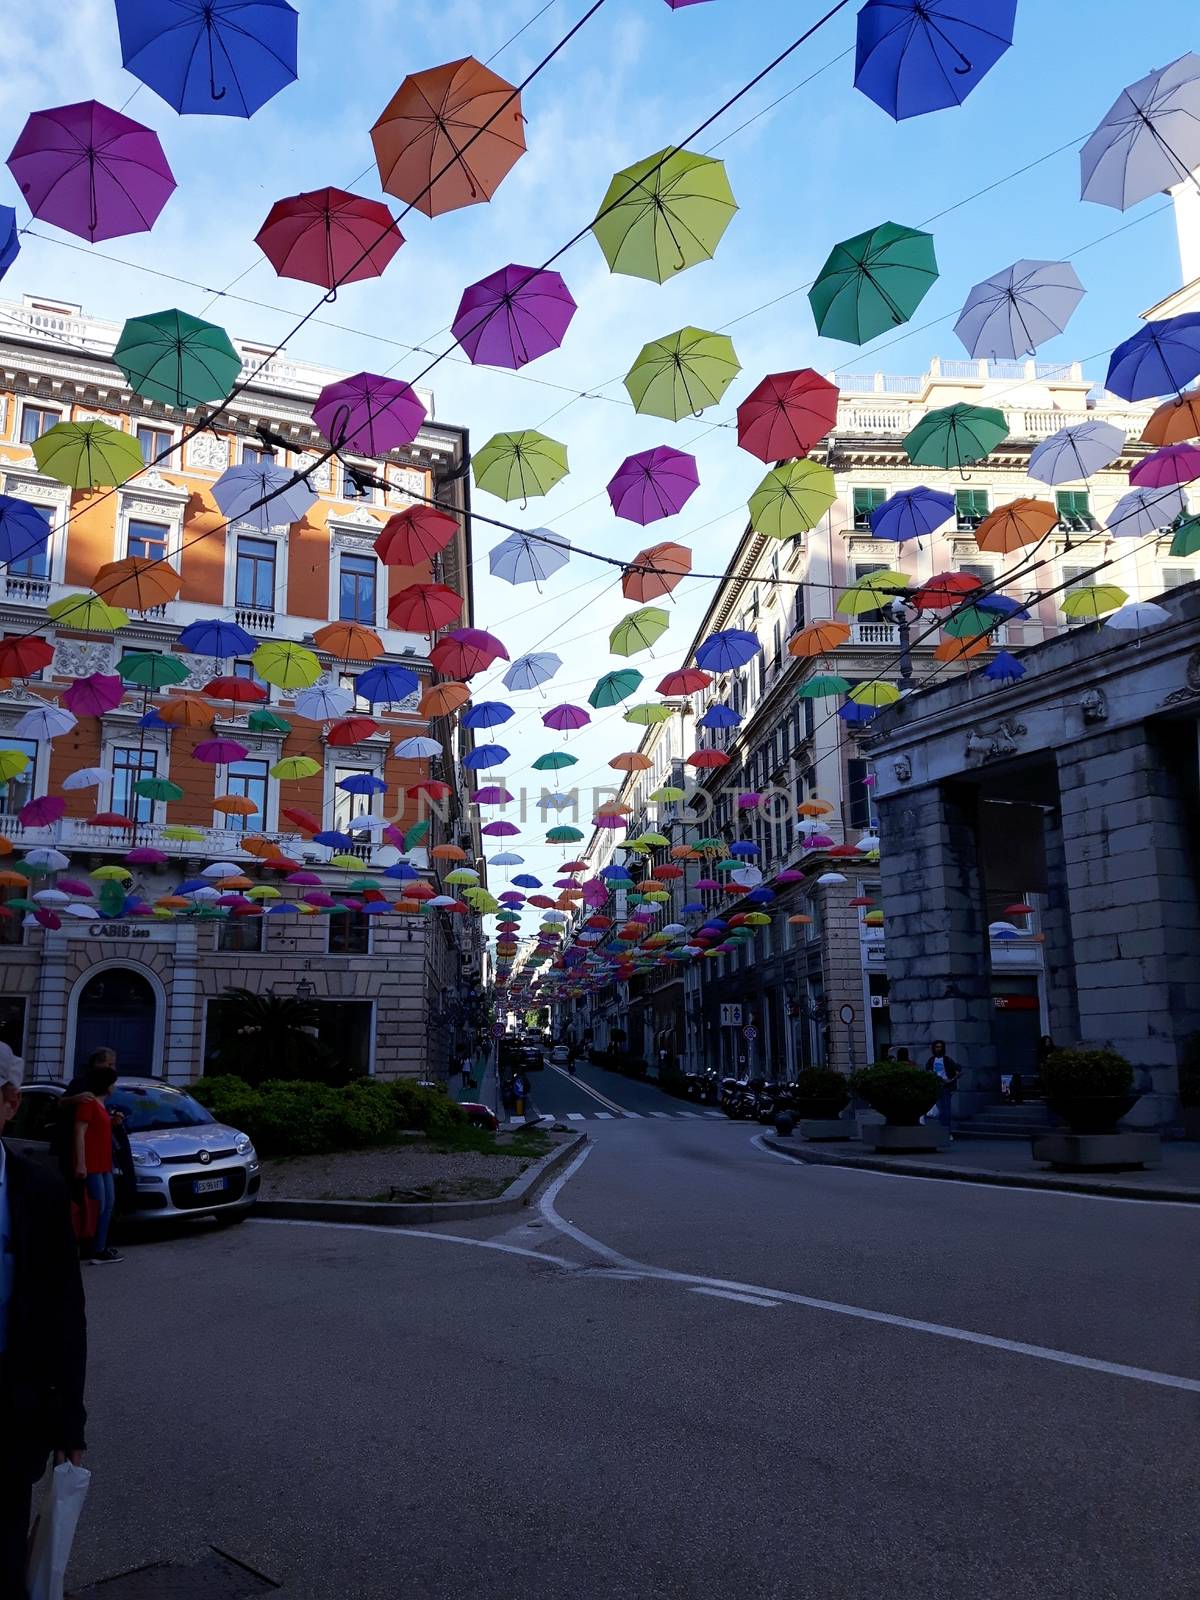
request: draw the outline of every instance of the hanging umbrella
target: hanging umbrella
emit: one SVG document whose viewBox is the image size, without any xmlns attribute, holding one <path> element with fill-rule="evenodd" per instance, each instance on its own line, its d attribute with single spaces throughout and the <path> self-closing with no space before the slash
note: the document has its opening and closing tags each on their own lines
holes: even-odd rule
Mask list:
<svg viewBox="0 0 1200 1600">
<path fill-rule="evenodd" d="M 1147 400 L 1174 391 L 1178 393 L 1200 373 L 1200 313 L 1193 312 L 1158 321 L 1151 321 L 1115 349 L 1111 358 L 1105 385 L 1109 391 L 1129 401 Z"/>
<path fill-rule="evenodd" d="M 183 695 L 171 698 L 163 707 L 159 715 L 162 726 L 189 728 L 211 727 L 214 717 L 213 707 L 205 701 L 189 695 Z"/>
<path fill-rule="evenodd" d="M 394 449 L 404 448 L 415 440 L 426 415 L 426 408 L 414 389 L 406 382 L 366 372 L 362 372 L 327 385 L 321 391 L 313 408 L 313 421 L 334 447 L 370 456 L 382 456 Z"/>
<path fill-rule="evenodd" d="M 837 496 L 833 473 L 829 468 L 807 459 L 786 462 L 768 472 L 750 498 L 749 507 L 751 526 L 755 532 L 778 539 L 793 538 L 816 527 Z"/>
<path fill-rule="evenodd" d="M 437 555 L 454 538 L 458 525 L 455 517 L 432 507 L 418 505 L 406 509 L 390 518 L 375 541 L 374 548 L 381 561 L 388 566 L 419 565 Z"/>
<path fill-rule="evenodd" d="M 1169 553 L 1171 557 L 1177 558 L 1190 556 L 1200 550 L 1200 517 L 1190 517 L 1175 526 L 1173 538 Z"/>
<path fill-rule="evenodd" d="M 511 264 L 465 289 L 451 330 L 472 363 L 517 369 L 560 346 L 576 310 L 576 303 L 558 272 Z"/>
<path fill-rule="evenodd" d="M 1162 69 L 1157 69 L 1123 90 L 1081 150 L 1081 198 L 1123 210 L 1188 180 L 1200 163 L 1200 57 L 1188 52 Z"/>
<path fill-rule="evenodd" d="M 851 686 L 848 680 L 838 675 L 830 674 L 817 674 L 807 680 L 797 691 L 798 698 L 807 699 L 832 698 L 848 692 Z"/>
<path fill-rule="evenodd" d="M 1053 486 L 1083 480 L 1111 465 L 1122 454 L 1126 441 L 1124 431 L 1106 422 L 1091 420 L 1062 428 L 1034 448 L 1030 455 L 1028 471 L 1030 477 Z"/>
<path fill-rule="evenodd" d="M 275 640 L 261 643 L 250 658 L 257 676 L 265 682 L 286 690 L 309 688 L 322 676 L 320 664 L 314 652 L 303 646 L 285 641 Z"/>
<path fill-rule="evenodd" d="M 424 736 L 413 736 L 396 742 L 391 754 L 398 759 L 429 759 L 443 755 L 443 747 L 440 741 Z"/>
<path fill-rule="evenodd" d="M 670 619 L 666 610 L 654 607 L 643 607 L 623 619 L 610 631 L 609 642 L 611 654 L 627 656 L 651 649 L 658 638 L 668 630 Z"/>
<path fill-rule="evenodd" d="M 615 514 L 624 519 L 643 525 L 677 514 L 699 486 L 695 457 L 664 445 L 627 457 L 608 484 L 607 491 Z"/>
<path fill-rule="evenodd" d="M 439 673 L 459 679 L 467 679 L 491 666 L 497 659 L 508 659 L 507 650 L 500 640 L 484 630 L 473 628 L 459 628 L 447 633 L 430 652 L 430 660 Z"/>
<path fill-rule="evenodd" d="M 956 502 L 953 495 L 919 486 L 911 490 L 898 491 L 870 513 L 870 525 L 872 537 L 900 542 L 932 534 L 954 515 Z"/>
<path fill-rule="evenodd" d="M 1026 669 L 1016 658 L 1004 651 L 999 651 L 983 670 L 983 677 L 991 681 L 1000 682 L 1015 682 L 1025 675 Z"/>
<path fill-rule="evenodd" d="M 115 674 L 94 673 L 74 681 L 62 694 L 62 703 L 77 716 L 101 716 L 114 709 L 120 702 L 125 692 L 125 686 L 121 678 Z"/>
<path fill-rule="evenodd" d="M 464 713 L 460 720 L 461 726 L 471 729 L 486 728 L 502 725 L 511 720 L 515 714 L 513 708 L 500 702 L 480 702 Z"/>
<path fill-rule="evenodd" d="M 124 681 L 157 692 L 166 687 L 183 683 L 190 676 L 188 666 L 177 656 L 145 652 L 136 652 L 122 657 L 117 664 L 117 672 Z"/>
<path fill-rule="evenodd" d="M 318 774 L 321 770 L 320 763 L 308 756 L 289 756 L 281 759 L 270 768 L 270 777 L 286 781 L 298 780 Z"/>
<path fill-rule="evenodd" d="M 168 0 L 156 4 L 141 0 L 115 0 L 123 66 L 180 113 L 248 117 L 297 77 L 297 10 L 286 0 Z"/>
<path fill-rule="evenodd" d="M 343 716 L 353 706 L 354 696 L 350 691 L 330 685 L 321 685 L 307 689 L 295 697 L 294 706 L 296 714 L 308 720 L 323 721 Z"/>
<path fill-rule="evenodd" d="M 695 652 L 695 658 L 699 668 L 716 673 L 735 671 L 750 661 L 762 648 L 756 635 L 745 630 L 729 629 L 713 633 L 699 644 Z"/>
<path fill-rule="evenodd" d="M 686 764 L 697 769 L 715 769 L 729 764 L 731 759 L 729 755 L 715 749 L 709 749 L 695 752 L 685 758 Z"/>
<path fill-rule="evenodd" d="M 254 240 L 279 275 L 320 286 L 334 292 L 343 285 L 380 276 L 405 240 L 386 205 L 331 187 L 290 196 L 275 202 Z"/>
<path fill-rule="evenodd" d="M 220 658 L 250 655 L 259 642 L 239 625 L 217 618 L 200 620 L 190 624 L 181 631 L 178 640 L 179 647 L 187 652 Z"/>
<path fill-rule="evenodd" d="M 374 774 L 365 772 L 351 774 L 337 781 L 336 788 L 353 795 L 372 795 L 385 792 L 387 787 L 386 782 Z"/>
<path fill-rule="evenodd" d="M 1168 400 L 1158 407 L 1147 422 L 1141 436 L 1143 442 L 1158 446 L 1181 444 L 1200 439 L 1200 391 L 1193 390 Z"/>
<path fill-rule="evenodd" d="M 811 658 L 831 652 L 850 638 L 851 629 L 847 624 L 833 620 L 818 620 L 801 629 L 787 644 L 789 654 L 799 658 Z"/>
<path fill-rule="evenodd" d="M 513 823 L 501 820 L 490 822 L 481 828 L 481 834 L 491 837 L 514 837 L 520 834 L 520 829 Z"/>
<path fill-rule="evenodd" d="M 0 748 L 0 783 L 7 783 L 24 772 L 30 765 L 30 757 L 25 753 L 17 750 Z"/>
<path fill-rule="evenodd" d="M 185 792 L 182 787 L 165 778 L 153 777 L 143 777 L 135 780 L 131 786 L 134 794 L 154 802 L 169 803 L 182 799 Z M 148 864 L 132 861 L 133 851 L 126 859 L 133 864 Z"/>
<path fill-rule="evenodd" d="M 933 240 L 930 234 L 889 222 L 835 245 L 808 294 L 818 331 L 824 336 L 860 345 L 908 321 L 939 277 Z"/>
<path fill-rule="evenodd" d="M 513 86 L 471 56 L 407 76 L 373 127 L 371 133 L 382 189 L 431 217 L 489 199 L 526 149 L 520 94 Z"/>
<path fill-rule="evenodd" d="M 348 622 L 331 622 L 316 630 L 313 636 L 314 644 L 338 659 L 349 662 L 364 662 L 373 660 L 383 653 L 383 642 L 374 630 L 358 623 Z"/>
<path fill-rule="evenodd" d="M 741 715 L 731 708 L 720 703 L 713 703 L 697 720 L 698 726 L 716 730 L 728 729 L 740 725 L 743 719 Z"/>
<path fill-rule="evenodd" d="M 600 709 L 618 704 L 634 693 L 643 681 L 642 674 L 634 669 L 622 669 L 603 675 L 595 684 L 589 696 L 589 703 L 596 709 Z"/>
<path fill-rule="evenodd" d="M 489 551 L 489 570 L 495 576 L 514 585 L 529 582 L 542 583 L 569 562 L 571 550 L 570 542 L 547 527 L 529 533 L 514 532 Z"/>
<path fill-rule="evenodd" d="M 669 277 L 711 257 L 737 208 L 722 161 L 683 149 L 666 149 L 614 174 L 591 228 L 612 272 L 640 277 L 661 284 Z"/>
<path fill-rule="evenodd" d="M 400 703 L 419 690 L 420 681 L 416 673 L 407 668 L 391 664 L 377 663 L 358 676 L 356 683 L 357 692 L 373 705 L 384 703 Z"/>
<path fill-rule="evenodd" d="M 536 688 L 553 678 L 562 666 L 561 658 L 551 652 L 536 652 L 522 655 L 514 661 L 502 679 L 504 686 L 511 690 L 518 691 Z"/>
<path fill-rule="evenodd" d="M 93 580 L 95 589 L 107 602 L 129 610 L 145 612 L 166 604 L 178 595 L 182 582 L 180 574 L 162 560 L 139 557 L 129 557 L 102 565 Z"/>
<path fill-rule="evenodd" d="M 1189 443 L 1163 447 L 1138 463 L 1130 474 L 1130 482 L 1140 487 L 1165 487 L 1193 482 L 1200 476 L 1200 444 Z"/>
<path fill-rule="evenodd" d="M 919 610 L 934 610 L 950 608 L 960 603 L 964 596 L 978 591 L 982 586 L 980 579 L 968 573 L 948 572 L 935 575 L 920 586 L 912 597 L 912 604 Z"/>
<path fill-rule="evenodd" d="M 668 720 L 674 715 L 673 709 L 668 705 L 656 703 L 645 703 L 629 708 L 623 715 L 623 720 L 637 725 L 652 726 Z"/>
<path fill-rule="evenodd" d="M 983 459 L 1007 437 L 1008 425 L 1003 412 L 994 408 L 958 404 L 929 412 L 904 439 L 903 447 L 912 464 L 962 470 L 966 464 Z"/>
<path fill-rule="evenodd" d="M 112 775 L 107 769 L 99 767 L 77 769 L 68 775 L 61 781 L 61 788 L 65 791 L 71 792 L 91 787 L 97 787 L 109 781 Z"/>
<path fill-rule="evenodd" d="M 1169 529 L 1178 519 L 1187 515 L 1189 509 L 1186 494 L 1177 485 L 1160 489 L 1137 489 L 1121 498 L 1108 516 L 1107 530 L 1117 537 L 1145 537 L 1151 534 Z"/>
<path fill-rule="evenodd" d="M 44 796 L 35 798 L 24 805 L 18 810 L 18 820 L 23 827 L 37 828 L 51 826 L 64 816 L 67 808 L 67 802 L 59 797 Z M 67 865 L 67 859 L 63 857 L 63 866 Z M 38 898 L 43 898 L 46 892 L 44 890 Z M 64 895 L 64 901 L 69 897 Z"/>
<path fill-rule="evenodd" d="M 46 515 L 30 504 L 7 495 L 0 494 L 0 566 L 22 561 L 27 558 L 39 556 L 48 550 L 50 523 Z"/>
<path fill-rule="evenodd" d="M 192 752 L 194 758 L 206 764 L 217 765 L 225 765 L 245 759 L 248 753 L 247 748 L 236 740 L 220 738 L 215 738 L 197 743 Z M 231 875 L 237 872 L 236 866 L 230 866 L 227 870 L 215 875 L 223 877 Z M 211 869 L 204 874 L 209 877 Z"/>
<path fill-rule="evenodd" d="M 689 413 L 697 416 L 707 407 L 718 403 L 741 368 L 731 340 L 726 335 L 689 327 L 645 345 L 623 381 L 637 411 L 678 421 Z"/>
<path fill-rule="evenodd" d="M 1066 616 L 1075 621 L 1085 621 L 1096 620 L 1108 612 L 1115 611 L 1129 599 L 1128 593 L 1116 585 L 1080 586 L 1065 594 L 1060 607 Z"/>
<path fill-rule="evenodd" d="M 296 482 L 296 475 L 287 469 L 266 461 L 256 465 L 242 464 L 227 468 L 213 486 L 213 495 L 224 517 L 230 522 L 246 523 L 261 532 L 269 532 L 271 528 L 301 522 L 318 497 L 302 477 Z"/>
<path fill-rule="evenodd" d="M 667 674 L 657 685 L 657 692 L 668 697 L 685 697 L 707 687 L 713 679 L 709 673 L 693 668 L 689 669 L 685 668 Z"/>
<path fill-rule="evenodd" d="M 49 616 L 62 627 L 78 629 L 82 631 L 111 633 L 128 624 L 128 617 L 125 611 L 102 600 L 94 594 L 81 593 L 62 597 L 49 603 L 47 610 Z"/>
<path fill-rule="evenodd" d="M 737 408 L 738 438 L 741 447 L 765 462 L 772 463 L 806 455 L 836 424 L 839 394 L 836 386 L 809 368 L 767 376 Z"/>
<path fill-rule="evenodd" d="M 202 692 L 210 699 L 231 701 L 239 703 L 253 703 L 266 701 L 268 692 L 264 687 L 250 679 L 232 675 L 216 676 L 205 684 Z"/>
<path fill-rule="evenodd" d="M 573 731 L 586 725 L 591 721 L 590 715 L 581 708 L 568 704 L 564 704 L 553 708 L 542 716 L 543 725 L 553 730 L 566 732 Z"/>
<path fill-rule="evenodd" d="M 1000 507 L 987 516 L 974 533 L 980 550 L 1006 554 L 1044 539 L 1059 524 L 1059 513 L 1056 505 L 1044 500 L 1022 498 Z"/>
<path fill-rule="evenodd" d="M 1145 628 L 1161 625 L 1171 620 L 1171 613 L 1163 606 L 1147 601 L 1132 601 L 1123 605 L 1105 619 L 1104 626 L 1123 631 L 1140 631 Z"/>
<path fill-rule="evenodd" d="M 58 422 L 34 441 L 31 448 L 40 471 L 59 482 L 79 490 L 121 484 L 144 469 L 140 447 L 134 437 L 101 421 Z"/>
<path fill-rule="evenodd" d="M 182 410 L 201 404 L 221 400 L 237 385 L 243 360 L 222 328 L 175 309 L 127 319 L 111 356 L 135 393 Z"/>
<path fill-rule="evenodd" d="M 944 622 L 944 630 L 947 635 L 956 639 L 973 638 L 990 633 L 1000 620 L 996 613 L 981 606 L 967 605 L 959 608 Z"/>
<path fill-rule="evenodd" d="M 358 716 L 335 722 L 327 731 L 325 737 L 327 744 L 335 746 L 347 746 L 359 743 L 379 732 L 379 725 L 371 717 Z M 296 702 L 299 711 L 299 699 L 306 696 L 300 696 Z M 308 691 L 315 694 L 319 691 Z M 312 720 L 323 720 L 321 717 Z"/>
<path fill-rule="evenodd" d="M 556 771 L 578 763 L 578 758 L 563 751 L 552 751 L 539 756 L 531 764 L 533 771 Z"/>
<path fill-rule="evenodd" d="M 16 737 L 37 740 L 43 739 L 51 740 L 71 731 L 76 725 L 76 718 L 70 711 L 53 704 L 44 704 L 24 713 L 13 726 L 13 732 Z"/>
<path fill-rule="evenodd" d="M 523 503 L 531 496 L 544 495 L 568 473 L 567 447 L 535 430 L 495 434 L 473 457 L 472 470 L 476 486 L 508 501 L 520 498 Z"/>
<path fill-rule="evenodd" d="M 671 592 L 692 569 L 692 554 L 686 547 L 670 542 L 663 542 L 639 552 L 625 569 L 622 578 L 622 588 L 625 598 L 644 603 Z"/>
<path fill-rule="evenodd" d="M 34 216 L 95 243 L 118 236 L 150 230 L 176 185 L 157 135 L 151 129 L 91 99 L 30 114 L 6 162 Z"/>
<path fill-rule="evenodd" d="M 511 752 L 505 747 L 497 743 L 479 744 L 462 758 L 462 766 L 468 770 L 483 770 L 504 765 L 511 757 Z"/>
<path fill-rule="evenodd" d="M 431 583 L 418 583 L 405 588 L 391 598 L 388 608 L 388 619 L 393 626 L 412 632 L 432 635 L 442 628 L 457 621 L 461 614 L 464 602 L 462 596 L 446 585 Z"/>
<path fill-rule="evenodd" d="M 1017 0 L 867 0 L 858 14 L 855 86 L 897 121 L 960 104 L 1011 46 Z"/>
<path fill-rule="evenodd" d="M 1004 271 L 981 282 L 970 291 L 954 330 L 970 356 L 1011 359 L 1035 353 L 1039 345 L 1062 333 L 1085 292 L 1070 263 L 1022 259 Z"/>
<path fill-rule="evenodd" d="M 20 235 L 15 208 L 8 206 L 0 206 L 0 278 L 2 278 L 14 263 L 20 251 Z"/>
<path fill-rule="evenodd" d="M 423 694 L 418 705 L 418 711 L 423 717 L 433 718 L 450 715 L 464 705 L 470 699 L 470 690 L 466 685 L 455 683 L 445 683 L 433 686 Z"/>
</svg>

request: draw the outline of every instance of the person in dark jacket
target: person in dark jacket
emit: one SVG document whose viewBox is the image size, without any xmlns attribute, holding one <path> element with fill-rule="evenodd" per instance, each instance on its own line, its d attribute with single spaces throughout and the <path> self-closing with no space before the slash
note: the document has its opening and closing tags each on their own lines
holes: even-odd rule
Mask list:
<svg viewBox="0 0 1200 1600">
<path fill-rule="evenodd" d="M 24 1600 L 26 1547 L 33 1485 L 44 1471 L 49 1454 L 79 1464 L 85 1447 L 86 1316 L 76 1245 L 70 1224 L 67 1189 L 52 1171 L 11 1150 L 0 1139 L 0 1594 L 7 1600 Z M 0 1042 L 0 1133 L 19 1110 L 22 1062 Z"/>
<path fill-rule="evenodd" d="M 962 1072 L 960 1065 L 949 1055 L 944 1041 L 939 1039 L 932 1042 L 930 1055 L 926 1063 L 926 1070 L 933 1072 L 943 1081 L 938 1100 L 938 1116 L 947 1134 L 951 1138 L 952 1097 Z"/>
</svg>

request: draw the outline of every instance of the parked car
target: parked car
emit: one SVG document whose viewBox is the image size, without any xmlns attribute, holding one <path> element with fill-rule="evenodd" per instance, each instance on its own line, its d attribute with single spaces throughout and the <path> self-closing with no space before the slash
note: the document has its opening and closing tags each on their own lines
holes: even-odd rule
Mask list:
<svg viewBox="0 0 1200 1600">
<path fill-rule="evenodd" d="M 470 1125 L 487 1131 L 496 1132 L 499 1128 L 499 1121 L 494 1111 L 483 1103 L 475 1102 L 461 1102 L 461 1108 L 466 1114 Z"/>
<path fill-rule="evenodd" d="M 570 1051 L 568 1047 L 562 1043 L 553 1048 L 550 1058 L 551 1065 L 558 1066 L 566 1066 L 570 1059 Z"/>
<path fill-rule="evenodd" d="M 135 1216 L 140 1220 L 176 1219 L 183 1216 L 218 1215 L 230 1221 L 242 1220 L 252 1209 L 261 1187 L 260 1163 L 252 1143 L 245 1133 L 215 1121 L 211 1113 L 185 1092 L 152 1078 L 121 1077 L 107 1100 L 109 1109 L 123 1113 L 132 1151 L 136 1183 Z M 15 1145 L 42 1159 L 52 1160 L 51 1139 L 58 1120 L 63 1083 L 34 1080 L 23 1085 L 21 1109 L 7 1130 Z"/>
<path fill-rule="evenodd" d="M 538 1043 L 524 1046 L 521 1052 L 521 1066 L 527 1071 L 538 1071 L 543 1070 L 545 1063 L 542 1045 Z"/>
</svg>

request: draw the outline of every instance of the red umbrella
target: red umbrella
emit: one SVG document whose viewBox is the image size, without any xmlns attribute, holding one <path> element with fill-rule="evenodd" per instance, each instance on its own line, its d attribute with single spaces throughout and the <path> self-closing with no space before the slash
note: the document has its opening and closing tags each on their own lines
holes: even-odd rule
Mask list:
<svg viewBox="0 0 1200 1600">
<path fill-rule="evenodd" d="M 705 749 L 693 753 L 686 758 L 686 764 L 698 769 L 709 768 L 716 768 L 729 764 L 731 757 L 724 752 L 714 749 Z"/>
<path fill-rule="evenodd" d="M 431 634 L 460 619 L 464 599 L 449 586 L 433 583 L 418 583 L 403 589 L 393 597 L 388 606 L 388 617 L 393 626 L 418 633 Z"/>
<path fill-rule="evenodd" d="M 805 455 L 836 423 L 839 392 L 837 387 L 810 368 L 767 376 L 738 407 L 738 433 L 740 446 L 765 462 L 771 463 Z"/>
<path fill-rule="evenodd" d="M 100 673 L 95 673 L 71 683 L 62 696 L 62 703 L 77 716 L 85 715 L 100 716 L 115 708 L 124 696 L 126 685 L 119 676 Z"/>
<path fill-rule="evenodd" d="M 925 582 L 915 593 L 912 603 L 919 609 L 938 609 L 955 606 L 967 595 L 979 589 L 982 585 L 978 578 L 962 572 L 947 572 L 936 575 Z"/>
<path fill-rule="evenodd" d="M 509 659 L 507 650 L 497 638 L 484 630 L 462 628 L 445 635 L 431 651 L 429 660 L 440 674 L 463 680 L 490 666 L 497 659 Z"/>
<path fill-rule="evenodd" d="M 357 716 L 339 720 L 331 725 L 326 734 L 326 742 L 331 745 L 344 746 L 360 743 L 379 731 L 380 725 L 368 716 Z"/>
<path fill-rule="evenodd" d="M 21 678 L 28 677 L 50 664 L 54 656 L 54 649 L 43 639 L 30 635 L 0 639 L 0 677 Z"/>
<path fill-rule="evenodd" d="M 275 203 L 255 239 L 279 275 L 317 284 L 327 289 L 379 276 L 405 240 L 387 206 L 334 187 L 292 195 Z"/>
<path fill-rule="evenodd" d="M 658 684 L 657 693 L 673 697 L 689 695 L 708 686 L 712 680 L 711 674 L 697 669 L 682 669 L 667 674 Z"/>
<path fill-rule="evenodd" d="M 205 685 L 203 693 L 211 699 L 241 702 L 261 702 L 267 699 L 267 690 L 249 678 L 234 676 L 218 676 Z"/>
<path fill-rule="evenodd" d="M 281 808 L 280 815 L 303 831 L 315 833 L 321 830 L 321 821 L 308 811 L 301 808 Z"/>
<path fill-rule="evenodd" d="M 435 508 L 417 505 L 409 508 L 391 517 L 374 543 L 376 553 L 386 566 L 415 566 L 429 560 L 443 549 L 455 535 L 458 526 L 455 517 Z"/>
<path fill-rule="evenodd" d="M 131 829 L 136 826 L 133 820 L 115 812 L 102 812 L 83 820 L 92 826 Z"/>
<path fill-rule="evenodd" d="M 440 780 L 426 779 L 406 789 L 405 794 L 410 797 L 415 797 L 423 793 L 438 802 L 448 797 L 452 791 L 451 785 Z"/>
</svg>

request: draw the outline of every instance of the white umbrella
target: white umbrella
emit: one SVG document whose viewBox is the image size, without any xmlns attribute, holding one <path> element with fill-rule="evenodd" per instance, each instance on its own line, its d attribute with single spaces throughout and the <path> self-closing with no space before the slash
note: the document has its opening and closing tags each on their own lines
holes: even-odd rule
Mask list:
<svg viewBox="0 0 1200 1600">
<path fill-rule="evenodd" d="M 228 468 L 213 485 L 213 495 L 223 515 L 230 521 L 248 524 L 263 532 L 275 527 L 299 522 L 316 502 L 317 496 L 304 479 L 293 481 L 295 475 L 287 469 L 269 462 L 256 465 L 245 464 Z"/>
<path fill-rule="evenodd" d="M 70 902 L 70 896 L 62 890 L 50 888 L 34 892 L 32 898 L 41 904 L 53 907 L 64 906 Z"/>
<path fill-rule="evenodd" d="M 66 869 L 69 865 L 69 858 L 61 852 L 51 847 L 39 846 L 28 851 L 24 859 L 28 864 L 43 867 L 51 871 L 58 872 Z"/>
<path fill-rule="evenodd" d="M 508 851 L 499 853 L 489 858 L 489 865 L 496 866 L 508 866 L 522 864 L 526 858 L 514 852 Z"/>
<path fill-rule="evenodd" d="M 669 923 L 662 928 L 660 932 L 665 935 L 677 935 L 686 932 L 685 926 L 677 923 Z"/>
<path fill-rule="evenodd" d="M 763 881 L 762 871 L 754 865 L 746 865 L 732 871 L 730 875 L 732 881 L 743 887 L 751 888 L 760 886 Z"/>
<path fill-rule="evenodd" d="M 82 902 L 73 902 L 63 907 L 63 914 L 72 916 L 80 919 L 93 920 L 97 917 L 97 909 Z"/>
<path fill-rule="evenodd" d="M 868 834 L 861 837 L 857 842 L 857 848 L 864 853 L 874 852 L 879 850 L 881 845 L 880 839 L 876 836 Z"/>
<path fill-rule="evenodd" d="M 818 884 L 826 884 L 843 883 L 847 881 L 845 875 L 835 872 L 827 872 L 818 876 L 817 881 Z"/>
<path fill-rule="evenodd" d="M 569 562 L 571 549 L 570 542 L 549 528 L 539 528 L 530 533 L 514 532 L 489 551 L 489 569 L 493 575 L 515 586 L 527 582 L 541 583 Z"/>
<path fill-rule="evenodd" d="M 217 880 L 229 877 L 242 875 L 243 866 L 235 863 L 219 861 L 204 868 L 201 874 L 204 878 Z"/>
<path fill-rule="evenodd" d="M 1179 486 L 1170 486 L 1157 489 L 1137 489 L 1121 498 L 1108 516 L 1107 530 L 1117 538 L 1146 537 L 1158 531 L 1167 529 L 1179 516 L 1188 514 L 1187 497 Z"/>
<path fill-rule="evenodd" d="M 429 737 L 413 736 L 397 742 L 393 747 L 392 756 L 402 759 L 425 759 L 436 756 L 441 756 L 444 752 L 442 743 Z"/>
<path fill-rule="evenodd" d="M 1105 626 L 1120 630 L 1140 630 L 1170 621 L 1170 614 L 1167 609 L 1155 603 L 1146 601 L 1132 601 L 1122 606 L 1105 619 Z"/>
<path fill-rule="evenodd" d="M 382 831 L 387 825 L 384 818 L 370 814 L 360 814 L 349 819 L 345 826 L 345 831 L 352 833 Z"/>
<path fill-rule="evenodd" d="M 217 889 L 209 887 L 193 889 L 186 897 L 195 902 L 211 902 L 220 898 L 220 894 Z"/>
<path fill-rule="evenodd" d="M 444 908 L 456 904 L 454 897 L 446 895 L 439 895 L 431 898 L 425 902 L 428 907 L 433 908 Z"/>
<path fill-rule="evenodd" d="M 538 687 L 552 678 L 562 667 L 561 657 L 552 652 L 536 652 L 523 655 L 514 660 L 501 681 L 511 690 L 523 690 Z"/>
<path fill-rule="evenodd" d="M 1123 210 L 1191 178 L 1192 171 L 1200 165 L 1200 56 L 1189 52 L 1124 89 L 1081 151 L 1081 198 Z"/>
<path fill-rule="evenodd" d="M 90 767 L 76 770 L 62 780 L 61 787 L 64 791 L 74 791 L 101 786 L 109 781 L 113 774 L 101 767 Z"/>
<path fill-rule="evenodd" d="M 16 736 L 34 739 L 52 739 L 70 731 L 76 726 L 77 718 L 69 711 L 52 703 L 24 713 L 12 729 Z"/>
<path fill-rule="evenodd" d="M 1024 259 L 971 288 L 954 330 L 971 356 L 1012 359 L 1035 352 L 1038 346 L 1062 332 L 1085 292 L 1070 263 Z"/>
<path fill-rule="evenodd" d="M 293 702 L 296 714 L 309 720 L 322 721 L 339 718 L 347 713 L 354 704 L 354 695 L 345 689 L 328 686 L 315 686 L 300 693 Z"/>
<path fill-rule="evenodd" d="M 1122 430 L 1110 424 L 1099 421 L 1087 421 L 1082 423 L 1064 427 L 1036 446 L 1030 456 L 1028 471 L 1030 477 L 1053 486 L 1083 480 L 1104 469 L 1120 456 L 1127 438 Z"/>
</svg>

